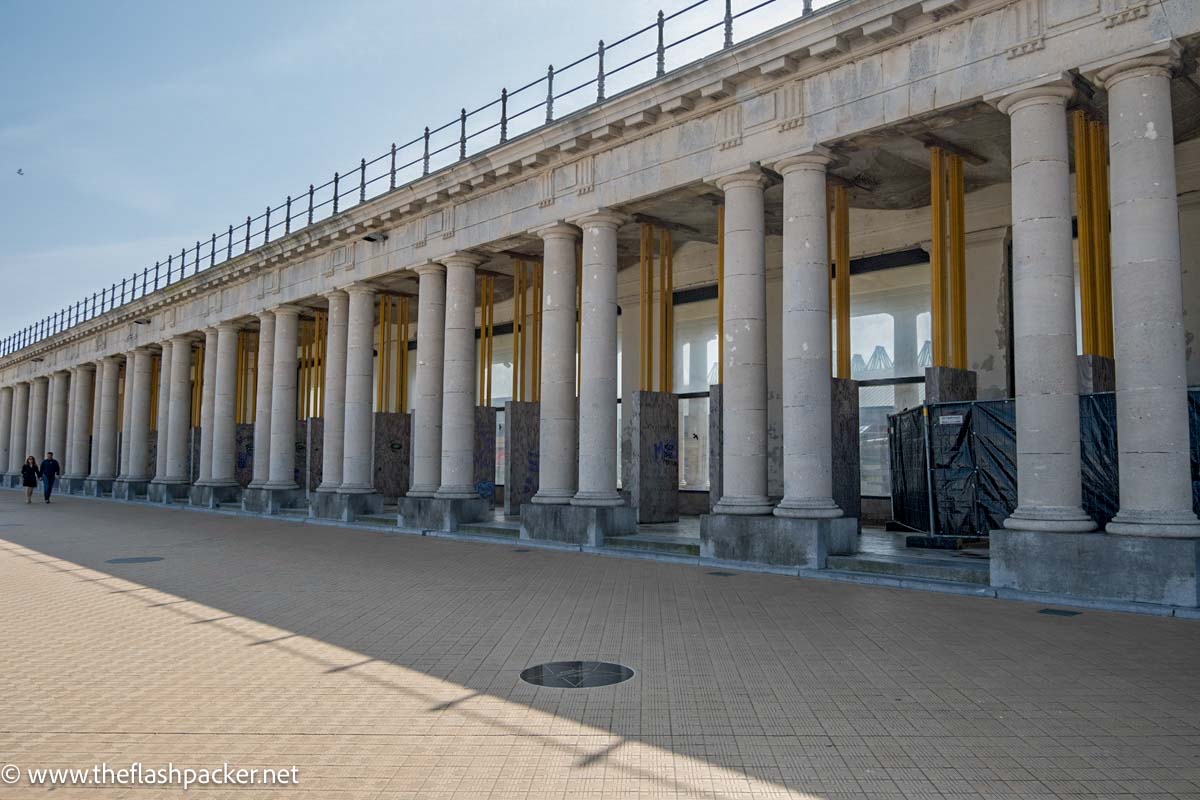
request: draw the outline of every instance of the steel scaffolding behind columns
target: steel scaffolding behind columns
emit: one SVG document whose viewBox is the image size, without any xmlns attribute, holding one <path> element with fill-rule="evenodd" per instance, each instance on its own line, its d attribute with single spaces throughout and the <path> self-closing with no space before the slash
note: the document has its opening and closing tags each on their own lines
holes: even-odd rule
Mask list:
<svg viewBox="0 0 1200 800">
<path fill-rule="evenodd" d="M 931 247 L 930 251 L 932 362 L 933 366 L 948 366 L 945 275 L 946 269 L 946 207 L 945 198 L 946 182 L 943 151 L 939 146 L 929 147 L 930 156 L 931 202 Z"/>
<path fill-rule="evenodd" d="M 1074 151 L 1077 215 L 1077 236 L 1080 294 L 1080 308 L 1083 354 L 1113 357 L 1113 334 L 1111 288 L 1111 252 L 1108 189 L 1106 129 L 1102 123 L 1088 118 L 1085 110 L 1074 110 L 1071 117 L 1074 140 Z"/>
<path fill-rule="evenodd" d="M 967 367 L 966 329 L 965 318 L 966 301 L 965 280 L 965 206 L 963 169 L 961 156 L 953 154 L 947 156 L 949 193 L 949 302 L 951 366 L 964 371 Z"/>
<path fill-rule="evenodd" d="M 658 391 L 673 392 L 673 250 L 671 233 L 666 228 L 658 229 L 658 316 L 660 336 L 656 339 L 654 298 L 655 282 L 655 226 L 649 223 L 642 223 L 640 254 L 641 286 L 640 305 L 640 390 L 653 392 L 656 388 L 654 367 L 655 357 L 655 342 L 658 341 Z M 723 313 L 723 307 L 720 301 L 720 287 L 723 282 L 723 259 L 719 258 L 718 273 L 719 301 L 718 320 Z M 724 331 L 720 321 L 717 326 L 719 341 Z M 723 212 L 719 212 L 719 225 L 723 230 Z M 723 241 L 718 244 L 719 251 L 723 245 Z"/>
<path fill-rule="evenodd" d="M 582 336 L 582 239 L 576 242 L 576 380 L 576 397 L 581 397 Z"/>
<path fill-rule="evenodd" d="M 192 362 L 192 387 L 191 410 L 191 427 L 196 428 L 200 426 L 201 404 L 203 386 L 205 348 L 202 342 L 196 345 Z"/>
<path fill-rule="evenodd" d="M 478 398 L 480 407 L 491 407 L 492 361 L 494 330 L 494 276 L 484 275 L 480 279 L 480 330 L 478 350 Z"/>
</svg>

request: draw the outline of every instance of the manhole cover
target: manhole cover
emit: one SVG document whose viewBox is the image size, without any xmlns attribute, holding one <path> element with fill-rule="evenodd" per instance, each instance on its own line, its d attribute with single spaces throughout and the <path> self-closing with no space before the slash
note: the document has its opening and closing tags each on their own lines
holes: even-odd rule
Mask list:
<svg viewBox="0 0 1200 800">
<path fill-rule="evenodd" d="M 592 688 L 620 683 L 633 677 L 634 673 L 632 669 L 619 664 L 593 661 L 562 661 L 538 665 L 525 669 L 520 676 L 523 681 L 534 685 L 555 688 Z"/>
<path fill-rule="evenodd" d="M 1066 617 L 1073 617 L 1081 614 L 1082 612 L 1050 608 L 1044 608 L 1038 611 L 1039 614 Z"/>
<path fill-rule="evenodd" d="M 144 557 L 128 557 L 108 559 L 105 563 L 112 564 L 133 564 L 155 562 L 163 560 L 163 557 L 142 556 Z"/>
<path fill-rule="evenodd" d="M 530 550 L 526 548 L 517 548 L 512 550 L 512 552 L 517 553 L 526 553 L 530 552 Z"/>
<path fill-rule="evenodd" d="M 706 574 L 711 576 L 722 577 L 732 577 L 736 575 L 736 573 L 729 572 L 723 571 L 711 571 Z"/>
</svg>

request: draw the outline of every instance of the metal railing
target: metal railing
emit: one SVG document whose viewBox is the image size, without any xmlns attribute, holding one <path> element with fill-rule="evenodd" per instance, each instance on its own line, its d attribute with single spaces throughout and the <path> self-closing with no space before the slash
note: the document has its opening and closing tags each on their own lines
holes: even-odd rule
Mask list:
<svg viewBox="0 0 1200 800">
<path fill-rule="evenodd" d="M 735 22 L 770 5 L 793 3 L 797 0 L 763 0 L 735 13 L 732 0 L 697 0 L 670 14 L 659 11 L 655 21 L 609 44 L 601 40 L 595 50 L 562 67 L 549 66 L 544 75 L 513 90 L 502 89 L 499 97 L 470 111 L 463 107 L 457 117 L 398 145 L 371 159 L 363 158 L 348 170 L 335 172 L 332 178 L 301 191 L 221 232 L 214 232 L 149 267 L 133 273 L 0 340 L 0 356 L 6 356 L 266 244 L 275 236 L 287 235 L 467 159 L 473 145 L 476 153 L 554 122 L 557 118 L 604 102 L 611 94 L 612 80 L 629 78 L 621 91 L 626 91 L 665 75 L 670 52 L 709 35 L 722 38 L 718 49 L 733 47 Z M 697 9 L 710 9 L 715 5 L 724 8 L 719 18 L 680 38 L 668 41 L 667 25 L 685 17 L 695 21 Z M 812 14 L 812 0 L 801 0 L 800 17 Z M 633 49 L 649 40 L 657 42 L 648 52 Z M 613 66 L 615 55 L 626 59 Z M 594 94 L 583 91 L 594 86 Z"/>
</svg>

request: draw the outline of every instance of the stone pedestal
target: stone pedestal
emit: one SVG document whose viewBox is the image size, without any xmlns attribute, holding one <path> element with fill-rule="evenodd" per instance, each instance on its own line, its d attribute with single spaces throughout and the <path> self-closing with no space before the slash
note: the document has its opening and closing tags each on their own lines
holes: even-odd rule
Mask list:
<svg viewBox="0 0 1200 800">
<path fill-rule="evenodd" d="M 930 404 L 954 402 L 967 402 L 976 400 L 977 390 L 976 372 L 948 367 L 926 367 L 925 372 L 925 403 Z"/>
<path fill-rule="evenodd" d="M 508 516 L 518 515 L 522 505 L 529 502 L 537 490 L 539 475 L 539 403 L 510 401 L 505 404 L 505 470 L 504 514 Z"/>
<path fill-rule="evenodd" d="M 84 493 L 84 487 L 87 479 L 80 477 L 63 478 L 60 482 L 60 492 L 67 494 L 80 494 Z M 3 476 L 3 485 L 7 487 L 14 487 L 17 485 L 15 476 Z"/>
<path fill-rule="evenodd" d="M 757 515 L 710 514 L 701 517 L 701 556 L 718 560 L 741 561 L 780 566 L 791 566 L 809 569 L 825 569 L 828 555 L 849 555 L 857 552 L 858 524 L 856 518 L 800 518 Z"/>
<path fill-rule="evenodd" d="M 214 509 L 225 503 L 240 502 L 243 488 L 236 484 L 224 484 L 220 485 L 206 484 L 192 486 L 189 493 L 190 504 L 198 507 Z"/>
<path fill-rule="evenodd" d="M 113 498 L 128 501 L 138 500 L 148 496 L 148 491 L 150 483 L 148 480 L 127 480 L 118 479 L 113 482 Z"/>
<path fill-rule="evenodd" d="M 1180 539 L 1133 536 L 1094 532 L 1078 533 L 996 529 L 990 535 L 991 586 L 1068 597 L 1189 607 L 1200 607 L 1200 539 Z"/>
<path fill-rule="evenodd" d="M 485 521 L 491 518 L 491 507 L 490 502 L 481 498 L 459 499 L 446 499 L 430 497 L 404 497 L 398 499 L 398 525 L 403 528 L 452 532 L 457 531 L 460 524 Z"/>
<path fill-rule="evenodd" d="M 602 547 L 606 536 L 632 535 L 637 533 L 637 521 L 635 509 L 625 506 L 603 506 L 599 507 L 556 504 L 537 504 L 529 503 L 521 507 L 520 538 L 528 540 L 556 541 L 571 544 L 592 547 Z"/>
<path fill-rule="evenodd" d="M 391 412 L 376 412 L 374 427 L 374 486 L 377 492 L 385 498 L 396 498 L 404 496 L 410 487 L 411 463 L 411 433 L 410 418 L 408 414 Z"/>
<path fill-rule="evenodd" d="M 82 493 L 87 496 L 97 497 L 108 496 L 112 494 L 114 480 L 110 479 L 102 479 L 86 478 L 84 482 Z"/>
<path fill-rule="evenodd" d="M 831 386 L 832 464 L 833 479 L 832 484 L 833 499 L 846 517 L 854 518 L 857 522 L 861 516 L 861 481 L 859 415 L 859 389 L 857 380 L 833 378 Z"/>
<path fill-rule="evenodd" d="M 633 393 L 628 413 L 629 451 L 628 481 L 624 487 L 630 506 L 636 510 L 638 523 L 677 522 L 679 518 L 678 505 L 679 472 L 678 455 L 678 397 L 673 393 L 637 391 Z"/>
<path fill-rule="evenodd" d="M 241 423 L 236 425 L 235 432 L 235 479 L 241 487 L 247 486 L 253 478 L 253 463 L 254 457 L 255 427 L 254 423 Z"/>
<path fill-rule="evenodd" d="M 1078 394 L 1091 394 L 1115 391 L 1115 361 L 1110 358 L 1094 355 L 1077 355 Z"/>
<path fill-rule="evenodd" d="M 324 440 L 324 420 L 320 416 L 297 421 L 295 467 L 297 485 L 308 493 L 314 493 L 321 485 L 323 478 L 324 454 L 323 446 Z"/>
<path fill-rule="evenodd" d="M 242 493 L 242 509 L 251 512 L 272 515 L 280 514 L 280 509 L 302 507 L 305 502 L 305 490 L 292 488 L 287 489 L 247 488 Z"/>
<path fill-rule="evenodd" d="M 167 504 L 178 503 L 189 499 L 191 485 L 185 482 L 161 482 L 153 481 L 148 486 L 147 493 L 149 501 L 154 503 Z"/>
<path fill-rule="evenodd" d="M 345 493 L 326 491 L 316 491 L 309 494 L 310 510 L 311 516 L 320 519 L 336 520 L 348 523 L 354 522 L 357 516 L 379 514 L 383 508 L 383 495 L 374 492 L 360 493 Z"/>
<path fill-rule="evenodd" d="M 476 406 L 474 410 L 475 418 L 474 459 L 474 486 L 480 497 L 487 500 L 494 506 L 495 502 L 496 450 L 496 408 Z"/>
</svg>

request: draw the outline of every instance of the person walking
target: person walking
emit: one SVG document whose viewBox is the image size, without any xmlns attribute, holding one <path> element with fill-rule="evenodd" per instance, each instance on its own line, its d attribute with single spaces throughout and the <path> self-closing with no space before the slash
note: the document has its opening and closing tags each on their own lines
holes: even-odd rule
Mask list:
<svg viewBox="0 0 1200 800">
<path fill-rule="evenodd" d="M 21 474 L 27 504 L 31 503 L 32 494 L 38 483 L 40 476 L 40 471 L 34 458 L 31 454 L 26 460 L 22 467 Z"/>
<path fill-rule="evenodd" d="M 53 452 L 47 452 L 46 457 L 40 465 L 40 472 L 43 483 L 44 491 L 45 503 L 49 504 L 51 495 L 57 478 L 61 473 L 61 469 L 59 463 L 54 458 Z"/>
</svg>

